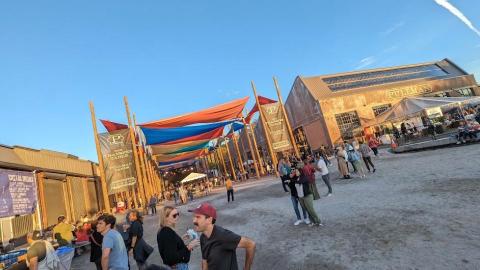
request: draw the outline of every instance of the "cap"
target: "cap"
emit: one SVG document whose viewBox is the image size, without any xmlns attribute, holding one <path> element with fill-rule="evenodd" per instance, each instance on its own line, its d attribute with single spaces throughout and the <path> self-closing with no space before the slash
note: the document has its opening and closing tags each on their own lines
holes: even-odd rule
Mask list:
<svg viewBox="0 0 480 270">
<path fill-rule="evenodd" d="M 212 219 L 216 219 L 217 217 L 216 213 L 216 209 L 211 205 L 208 203 L 202 203 L 199 205 L 194 209 L 187 210 L 189 211 L 187 212 L 192 212 L 196 214 L 199 214 L 208 216 L 214 218 Z"/>
</svg>

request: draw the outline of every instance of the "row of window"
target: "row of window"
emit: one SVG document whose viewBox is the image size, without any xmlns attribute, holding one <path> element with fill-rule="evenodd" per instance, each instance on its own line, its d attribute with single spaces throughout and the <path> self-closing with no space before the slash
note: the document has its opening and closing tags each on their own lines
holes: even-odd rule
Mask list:
<svg viewBox="0 0 480 270">
<path fill-rule="evenodd" d="M 366 72 L 339 76 L 327 78 L 323 78 L 323 81 L 328 84 L 333 84 L 350 82 L 354 81 L 363 80 L 381 77 L 387 77 L 400 75 L 405 74 L 423 72 L 433 70 L 437 70 L 441 69 L 437 64 L 433 64 L 431 65 L 427 65 L 410 67 L 398 68 L 389 70 L 385 70 Z"/>
<path fill-rule="evenodd" d="M 336 91 L 355 88 L 373 86 L 383 84 L 403 81 L 415 79 L 425 78 L 440 77 L 445 76 L 448 74 L 439 68 L 435 70 L 431 70 L 414 73 L 400 75 L 388 77 L 381 77 L 365 80 L 356 81 L 345 83 L 340 83 L 328 86 L 332 91 Z"/>
</svg>

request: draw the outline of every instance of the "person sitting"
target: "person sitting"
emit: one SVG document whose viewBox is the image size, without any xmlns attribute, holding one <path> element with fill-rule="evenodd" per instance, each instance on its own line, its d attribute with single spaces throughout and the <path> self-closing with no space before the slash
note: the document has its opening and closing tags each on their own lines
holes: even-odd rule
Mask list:
<svg viewBox="0 0 480 270">
<path fill-rule="evenodd" d="M 29 269 L 42 270 L 55 269 L 59 269 L 60 261 L 53 247 L 49 242 L 42 239 L 39 231 L 36 231 L 27 233 L 27 241 L 29 245 L 27 252 L 27 265 Z"/>
<path fill-rule="evenodd" d="M 58 221 L 57 225 L 54 226 L 53 231 L 55 238 L 57 238 L 57 234 L 59 234 L 59 239 L 63 240 L 62 243 L 65 241 L 68 243 L 65 245 L 70 245 L 72 242 L 74 237 L 73 232 L 76 228 L 72 225 L 67 223 L 66 220 L 65 216 L 61 215 L 60 215 L 57 220 Z"/>
</svg>

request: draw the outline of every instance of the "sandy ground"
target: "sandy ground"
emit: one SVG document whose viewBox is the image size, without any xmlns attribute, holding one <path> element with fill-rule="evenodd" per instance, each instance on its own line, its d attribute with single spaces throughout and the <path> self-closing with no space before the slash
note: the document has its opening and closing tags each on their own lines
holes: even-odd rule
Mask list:
<svg viewBox="0 0 480 270">
<path fill-rule="evenodd" d="M 278 179 L 266 179 L 236 190 L 234 203 L 227 204 L 225 194 L 218 194 L 199 200 L 191 205 L 179 207 L 181 214 L 178 231 L 181 235 L 191 226 L 191 215 L 185 210 L 197 205 L 199 201 L 208 201 L 218 208 L 218 224 L 240 234 L 254 239 L 258 244 L 253 269 L 480 269 L 480 144 L 395 155 L 384 152 L 373 161 L 377 166 L 377 172 L 366 179 L 339 180 L 336 166 L 332 167 L 334 195 L 315 201 L 315 207 L 325 225 L 324 227 L 292 226 L 295 220 L 289 194 L 284 192 Z M 147 217 L 145 223 L 146 241 L 156 246 L 157 217 Z M 85 255 L 74 260 L 74 269 L 94 269 Z M 198 248 L 192 254 L 190 269 L 200 269 L 201 254 Z M 156 249 L 148 261 L 159 264 L 161 259 Z M 322 195 L 326 193 L 326 187 L 319 178 L 317 184 Z M 244 251 L 238 251 L 239 265 L 243 265 Z"/>
</svg>

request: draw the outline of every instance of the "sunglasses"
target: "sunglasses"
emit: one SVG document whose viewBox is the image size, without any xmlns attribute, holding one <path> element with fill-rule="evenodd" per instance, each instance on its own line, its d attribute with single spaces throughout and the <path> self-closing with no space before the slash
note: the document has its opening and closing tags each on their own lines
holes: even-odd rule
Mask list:
<svg viewBox="0 0 480 270">
<path fill-rule="evenodd" d="M 179 217 L 179 213 L 176 213 L 171 216 L 174 218 L 175 218 Z"/>
</svg>

